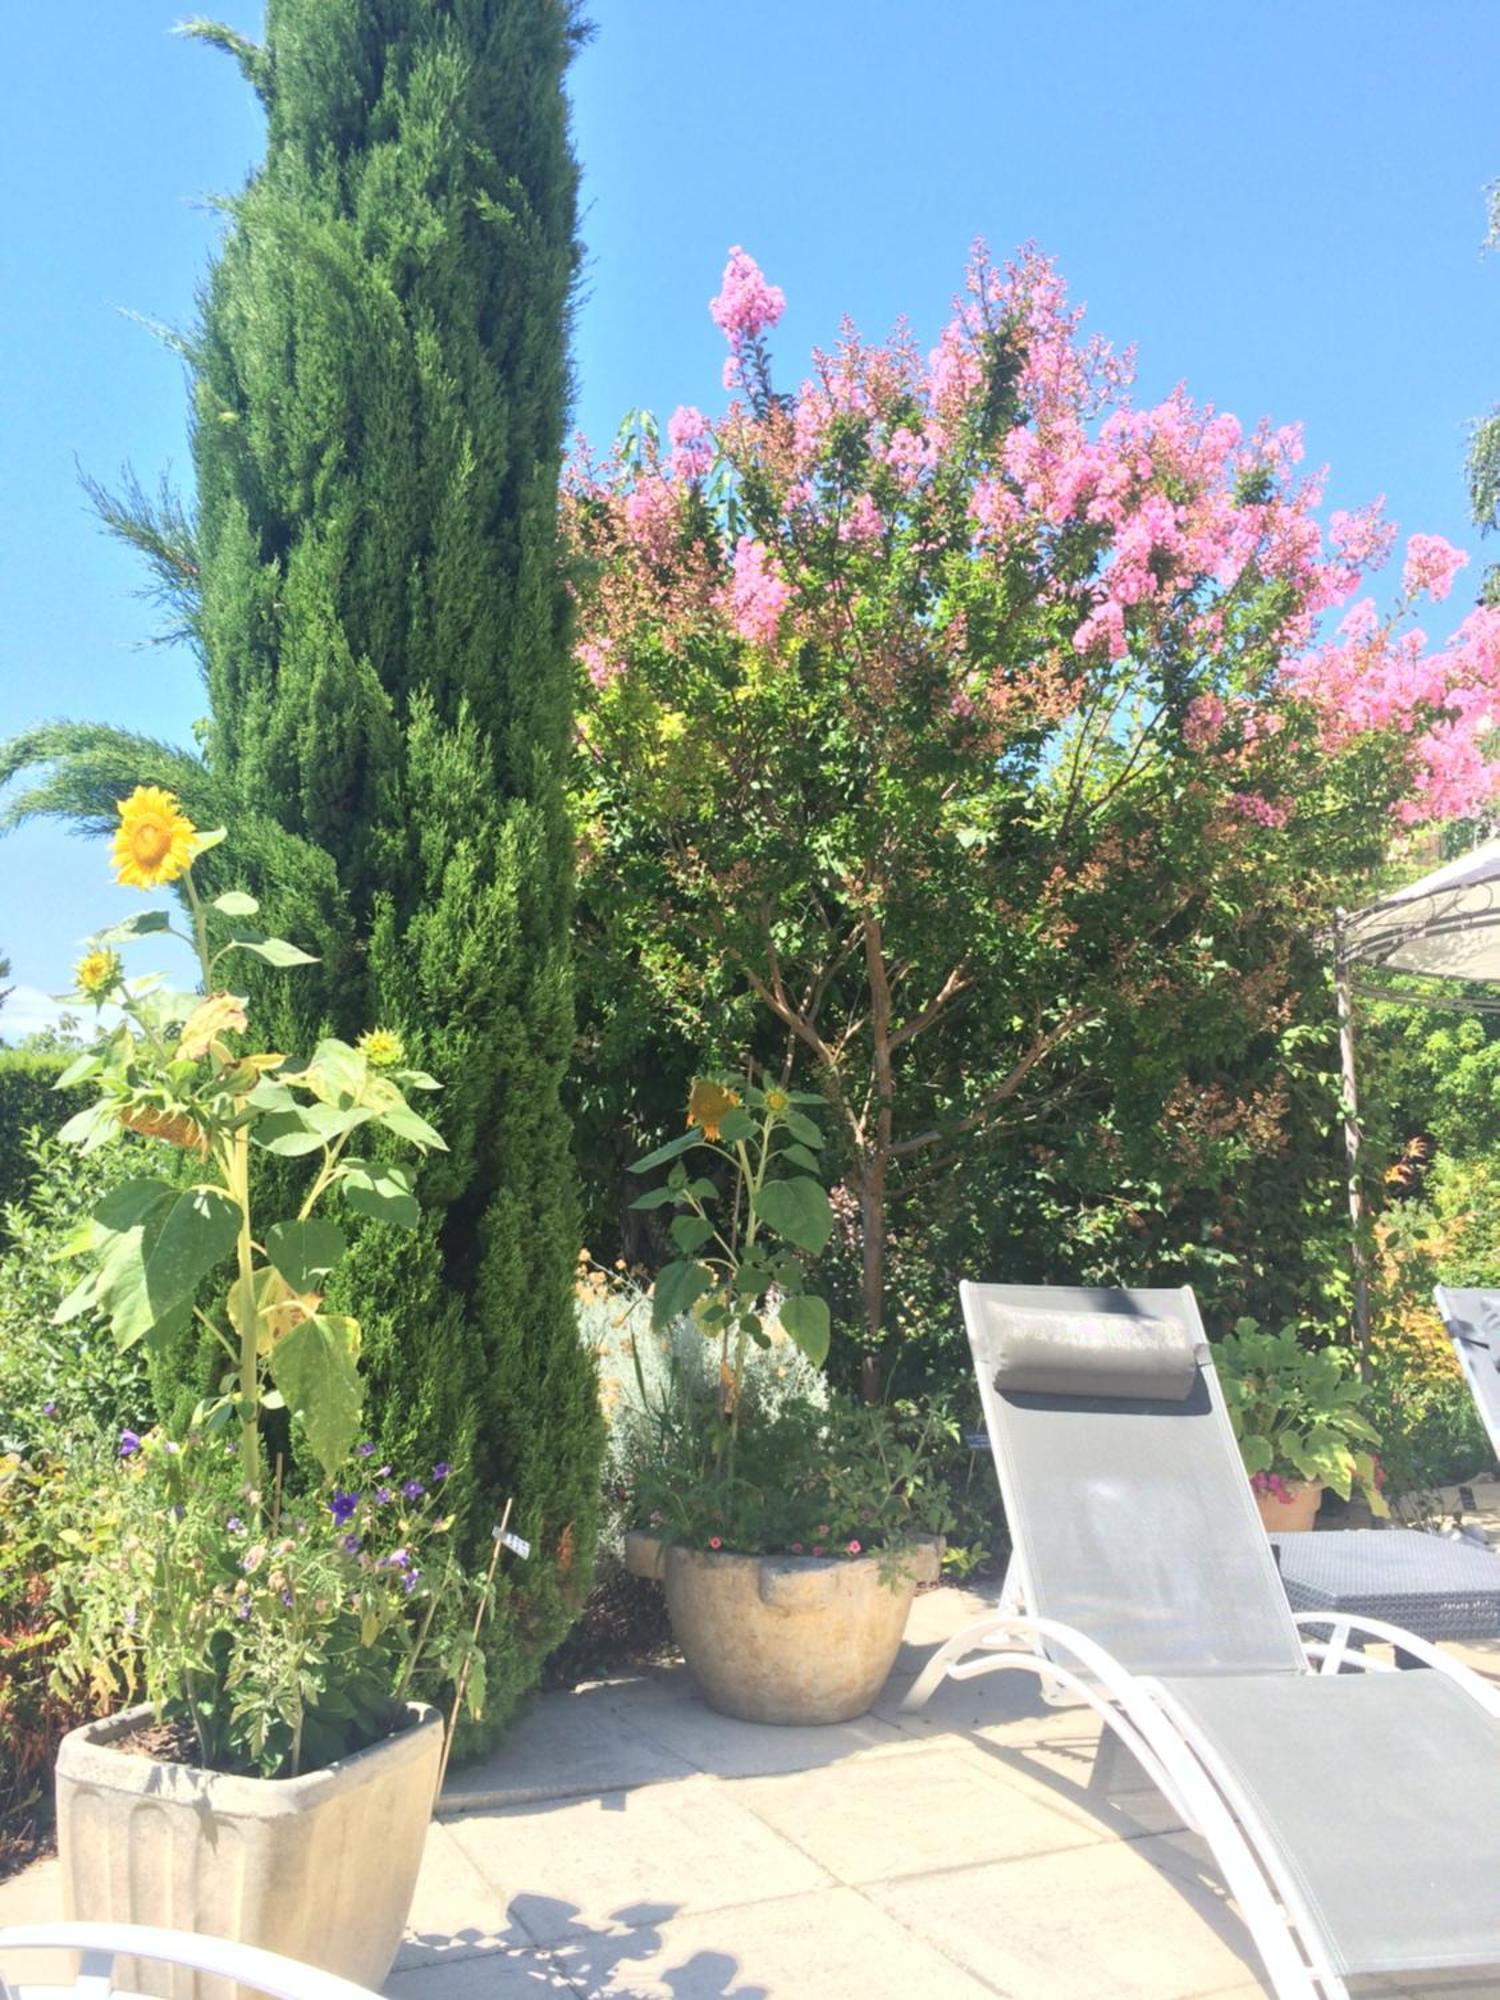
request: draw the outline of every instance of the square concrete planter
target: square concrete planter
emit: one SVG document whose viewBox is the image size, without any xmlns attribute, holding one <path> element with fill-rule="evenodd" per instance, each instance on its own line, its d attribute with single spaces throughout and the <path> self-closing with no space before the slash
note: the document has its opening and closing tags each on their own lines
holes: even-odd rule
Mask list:
<svg viewBox="0 0 1500 2000">
<path fill-rule="evenodd" d="M 408 1724 L 389 1737 L 321 1770 L 288 1779 L 260 1779 L 167 1762 L 123 1748 L 124 1739 L 153 1720 L 150 1708 L 137 1708 L 72 1731 L 61 1743 L 56 1770 L 58 1840 L 66 1918 L 153 1925 L 214 1935 L 277 1952 L 378 1989 L 394 1960 L 412 1899 L 433 1804 L 442 1739 L 441 1717 L 426 1705 L 407 1704 Z M 247 1990 L 215 1977 L 121 1961 L 116 1976 L 122 1989 L 165 1995 L 168 2000 L 251 2000 Z"/>
</svg>

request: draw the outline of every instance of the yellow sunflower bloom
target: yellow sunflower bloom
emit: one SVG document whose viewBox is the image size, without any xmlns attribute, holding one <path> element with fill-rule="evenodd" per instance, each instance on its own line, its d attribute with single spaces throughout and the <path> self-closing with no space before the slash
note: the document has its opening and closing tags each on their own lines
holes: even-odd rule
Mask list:
<svg viewBox="0 0 1500 2000">
<path fill-rule="evenodd" d="M 720 1138 L 722 1121 L 728 1111 L 740 1107 L 741 1099 L 734 1091 L 710 1079 L 697 1078 L 691 1087 L 686 1123 L 688 1127 L 698 1126 L 706 1140 L 716 1141 Z"/>
<path fill-rule="evenodd" d="M 157 787 L 139 785 L 127 800 L 116 802 L 121 820 L 113 841 L 113 858 L 117 881 L 126 886 L 147 889 L 174 881 L 185 873 L 193 858 L 196 827 L 181 811 L 176 795 Z"/>
<path fill-rule="evenodd" d="M 78 991 L 96 1004 L 108 998 L 119 985 L 123 970 L 121 958 L 115 951 L 97 946 L 87 953 L 78 963 L 74 971 L 75 983 Z"/>
<path fill-rule="evenodd" d="M 405 1061 L 404 1044 L 400 1036 L 391 1030 L 377 1028 L 366 1032 L 357 1040 L 356 1047 L 373 1069 L 394 1069 Z"/>
</svg>

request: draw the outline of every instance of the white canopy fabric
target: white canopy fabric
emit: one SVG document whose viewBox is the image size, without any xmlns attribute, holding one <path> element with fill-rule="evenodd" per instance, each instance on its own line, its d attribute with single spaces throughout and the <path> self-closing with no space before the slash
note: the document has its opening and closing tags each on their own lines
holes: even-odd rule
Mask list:
<svg viewBox="0 0 1500 2000">
<path fill-rule="evenodd" d="M 1340 955 L 1345 959 L 1412 973 L 1470 980 L 1500 980 L 1500 840 L 1495 840 L 1436 870 L 1412 884 L 1344 918 L 1339 935 Z"/>
</svg>

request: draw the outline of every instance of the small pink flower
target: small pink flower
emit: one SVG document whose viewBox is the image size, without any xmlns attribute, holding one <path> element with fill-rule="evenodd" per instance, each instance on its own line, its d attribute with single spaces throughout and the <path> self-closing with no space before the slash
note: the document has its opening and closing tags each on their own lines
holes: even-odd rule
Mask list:
<svg viewBox="0 0 1500 2000">
<path fill-rule="evenodd" d="M 824 1553 L 824 1548 L 820 1545 L 814 1545 L 811 1552 L 814 1557 L 821 1557 Z"/>
<path fill-rule="evenodd" d="M 848 1554 L 858 1556 L 861 1552 L 861 1543 L 856 1539 L 852 1539 L 847 1543 Z"/>
<path fill-rule="evenodd" d="M 709 1538 L 708 1545 L 711 1550 L 719 1550 L 722 1546 L 721 1538 L 717 1536 L 713 1536 Z"/>
<path fill-rule="evenodd" d="M 791 1551 L 793 1554 L 800 1555 L 804 1553 L 804 1546 L 801 1542 L 796 1542 L 791 1545 Z"/>
</svg>

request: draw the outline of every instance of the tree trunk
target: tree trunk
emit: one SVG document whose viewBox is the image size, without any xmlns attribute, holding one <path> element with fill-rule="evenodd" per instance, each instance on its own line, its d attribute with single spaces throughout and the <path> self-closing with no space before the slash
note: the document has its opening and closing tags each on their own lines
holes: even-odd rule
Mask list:
<svg viewBox="0 0 1500 2000">
<path fill-rule="evenodd" d="M 861 1369 L 861 1395 L 866 1402 L 878 1402 L 880 1391 L 878 1351 L 883 1323 L 886 1244 L 886 1202 L 885 1159 L 879 1155 L 862 1163 L 860 1177 L 862 1285 L 865 1349 Z"/>
</svg>

